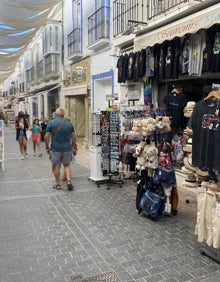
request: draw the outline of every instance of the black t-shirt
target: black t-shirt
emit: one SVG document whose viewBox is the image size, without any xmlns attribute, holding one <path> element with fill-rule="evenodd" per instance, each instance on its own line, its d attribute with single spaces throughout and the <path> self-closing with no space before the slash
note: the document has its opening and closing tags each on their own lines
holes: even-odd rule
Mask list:
<svg viewBox="0 0 220 282">
<path fill-rule="evenodd" d="M 169 93 L 164 97 L 163 103 L 166 105 L 166 113 L 171 119 L 171 126 L 174 126 L 182 128 L 185 127 L 185 121 L 183 113 L 183 110 L 186 105 L 187 101 L 185 95 L 182 93 L 177 94 L 176 92 L 172 93 L 173 92 Z"/>
<path fill-rule="evenodd" d="M 118 60 L 117 64 L 118 72 L 118 83 L 124 83 L 127 79 L 127 74 L 128 60 L 128 56 L 126 53 L 125 55 L 121 55 Z"/>
<path fill-rule="evenodd" d="M 127 79 L 129 80 L 133 79 L 134 75 L 134 71 L 135 57 L 135 53 L 131 52 L 128 57 L 128 61 L 127 74 Z"/>
<path fill-rule="evenodd" d="M 192 153 L 192 164 L 206 170 L 210 170 L 214 169 L 220 172 L 220 136 L 219 119 L 220 119 L 219 115 L 216 115 L 216 110 L 218 106 L 218 101 L 206 100 L 208 101 L 201 100 L 195 105 L 190 121 L 193 132 Z"/>
</svg>

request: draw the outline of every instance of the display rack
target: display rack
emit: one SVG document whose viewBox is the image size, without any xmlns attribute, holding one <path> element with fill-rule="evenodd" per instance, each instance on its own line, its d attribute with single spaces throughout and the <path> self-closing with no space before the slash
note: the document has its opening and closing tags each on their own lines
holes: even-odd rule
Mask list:
<svg viewBox="0 0 220 282">
<path fill-rule="evenodd" d="M 4 171 L 4 125 L 3 120 L 0 120 L 0 162 L 2 171 Z"/>
<path fill-rule="evenodd" d="M 92 145 L 90 149 L 90 158 L 91 162 L 90 171 L 90 175 L 89 180 L 90 180 L 94 181 L 97 185 L 103 181 L 105 181 L 107 177 L 103 176 L 102 169 L 102 150 L 101 137 L 100 118 L 101 114 L 100 112 L 98 113 L 92 113 Z"/>
<path fill-rule="evenodd" d="M 120 144 L 120 135 L 119 116 L 119 112 L 115 111 L 101 111 L 101 118 L 100 123 L 102 151 L 102 168 L 103 176 L 109 177 L 108 178 L 98 183 L 97 184 L 98 188 L 101 184 L 108 184 L 107 189 L 110 189 L 111 185 L 116 184 L 122 187 L 123 181 L 122 179 L 116 180 L 114 178 L 119 176 L 119 166 Z"/>
</svg>

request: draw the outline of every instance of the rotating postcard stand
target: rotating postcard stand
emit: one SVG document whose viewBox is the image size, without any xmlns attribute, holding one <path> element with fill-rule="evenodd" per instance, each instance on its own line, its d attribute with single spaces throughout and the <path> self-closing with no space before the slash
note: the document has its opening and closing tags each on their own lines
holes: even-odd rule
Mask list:
<svg viewBox="0 0 220 282">
<path fill-rule="evenodd" d="M 119 111 L 114 111 L 110 105 L 110 101 L 111 101 L 115 98 L 110 95 L 107 95 L 108 107 L 106 111 L 101 111 L 100 122 L 101 141 L 102 149 L 102 153 L 101 151 L 102 159 L 102 172 L 104 177 L 108 178 L 98 182 L 97 183 L 97 187 L 103 184 L 107 184 L 107 190 L 109 190 L 112 185 L 118 185 L 121 189 L 123 182 L 124 184 L 123 180 L 117 180 L 114 178 L 119 177 L 119 160 L 120 148 L 119 115 Z"/>
</svg>

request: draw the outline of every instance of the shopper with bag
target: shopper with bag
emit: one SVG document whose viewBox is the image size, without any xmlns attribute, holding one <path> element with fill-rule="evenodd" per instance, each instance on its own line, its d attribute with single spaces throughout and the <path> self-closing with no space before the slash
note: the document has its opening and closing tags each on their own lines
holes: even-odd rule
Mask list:
<svg viewBox="0 0 220 282">
<path fill-rule="evenodd" d="M 74 128 L 71 122 L 64 118 L 65 112 L 63 108 L 60 107 L 56 109 L 56 118 L 51 120 L 48 124 L 46 129 L 46 133 L 44 138 L 47 152 L 50 156 L 50 158 L 52 165 L 52 170 L 55 177 L 56 183 L 53 187 L 54 189 L 61 190 L 60 179 L 60 170 L 62 163 L 64 167 L 64 171 L 67 183 L 67 189 L 72 191 L 73 187 L 71 180 L 71 169 L 70 164 L 72 160 L 73 154 L 72 152 L 73 148 L 77 147 L 76 140 L 76 136 Z M 51 145 L 49 145 L 51 140 Z"/>
</svg>

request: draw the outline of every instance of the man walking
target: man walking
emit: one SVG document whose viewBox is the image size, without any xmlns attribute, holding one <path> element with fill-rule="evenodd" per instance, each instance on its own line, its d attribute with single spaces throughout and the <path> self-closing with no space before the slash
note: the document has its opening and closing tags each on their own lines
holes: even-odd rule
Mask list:
<svg viewBox="0 0 220 282">
<path fill-rule="evenodd" d="M 71 182 L 71 169 L 70 164 L 73 157 L 72 153 L 73 149 L 77 149 L 76 139 L 76 135 L 72 123 L 64 118 L 65 112 L 63 108 L 60 107 L 56 109 L 56 118 L 51 120 L 48 124 L 46 128 L 46 133 L 44 139 L 46 147 L 47 152 L 50 156 L 50 158 L 52 165 L 52 170 L 55 177 L 56 183 L 52 188 L 59 190 L 61 189 L 60 180 L 60 170 L 62 163 L 64 167 L 64 173 L 66 177 L 67 185 L 67 190 L 72 190 L 73 186 Z M 51 146 L 49 146 L 51 140 Z"/>
</svg>

